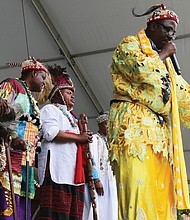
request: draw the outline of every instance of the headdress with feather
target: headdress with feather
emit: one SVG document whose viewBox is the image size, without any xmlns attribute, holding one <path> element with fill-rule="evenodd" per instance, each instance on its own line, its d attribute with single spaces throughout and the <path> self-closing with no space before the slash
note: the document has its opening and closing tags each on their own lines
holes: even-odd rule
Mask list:
<svg viewBox="0 0 190 220">
<path fill-rule="evenodd" d="M 157 4 L 151 7 L 145 12 L 142 14 L 136 14 L 135 12 L 135 8 L 132 9 L 132 14 L 136 17 L 140 17 L 151 14 L 149 18 L 147 20 L 147 25 L 150 22 L 160 20 L 174 20 L 178 25 L 179 21 L 179 18 L 175 12 L 166 8 L 167 7 L 163 4 Z"/>
<path fill-rule="evenodd" d="M 74 85 L 69 75 L 67 74 L 65 66 L 63 69 L 61 66 L 55 64 L 52 66 L 48 66 L 48 73 L 46 79 L 44 88 L 41 92 L 36 94 L 36 99 L 39 104 L 45 104 L 48 100 L 49 98 L 50 102 L 52 98 L 59 89 L 67 88 L 73 90 L 71 91 L 75 91 Z"/>
</svg>

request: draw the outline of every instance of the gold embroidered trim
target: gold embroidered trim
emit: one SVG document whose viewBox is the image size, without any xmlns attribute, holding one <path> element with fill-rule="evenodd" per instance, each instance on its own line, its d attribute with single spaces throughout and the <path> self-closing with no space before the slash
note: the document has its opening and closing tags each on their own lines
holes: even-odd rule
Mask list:
<svg viewBox="0 0 190 220">
<path fill-rule="evenodd" d="M 13 207 L 11 195 L 10 191 L 9 191 L 5 189 L 4 188 L 5 192 L 5 197 L 7 204 L 7 208 L 2 212 L 0 212 L 0 216 L 11 216 L 13 213 Z"/>
</svg>

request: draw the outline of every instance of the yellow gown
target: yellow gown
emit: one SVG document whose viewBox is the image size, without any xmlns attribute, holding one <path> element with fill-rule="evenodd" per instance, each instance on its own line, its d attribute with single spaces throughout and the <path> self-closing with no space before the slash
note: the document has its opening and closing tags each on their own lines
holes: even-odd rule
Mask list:
<svg viewBox="0 0 190 220">
<path fill-rule="evenodd" d="M 179 132 L 172 136 L 172 123 L 176 126 L 175 117 L 171 123 L 170 116 L 172 109 L 178 112 L 179 107 L 180 118 L 186 127 L 190 128 L 190 87 L 181 76 L 178 76 L 174 71 L 170 60 L 165 64 L 161 61 L 157 52 L 153 50 L 148 39 L 143 29 L 135 36 L 129 36 L 123 39 L 115 51 L 113 56 L 111 68 L 111 74 L 114 85 L 113 100 L 110 110 L 108 124 L 108 139 L 110 147 L 109 154 L 110 161 L 117 181 L 119 209 L 119 220 L 151 220 L 168 220 L 177 219 L 176 212 L 176 208 L 183 209 L 189 208 L 189 200 L 185 167 L 183 162 L 183 155 L 174 154 L 174 138 L 177 142 L 176 146 L 183 147 L 178 143 L 178 139 Z M 182 167 L 179 179 L 176 171 L 179 165 Z M 180 158 L 180 164 L 176 165 L 176 158 Z M 172 85 L 173 81 L 177 82 L 174 89 Z M 176 108 L 173 107 L 176 102 Z"/>
</svg>

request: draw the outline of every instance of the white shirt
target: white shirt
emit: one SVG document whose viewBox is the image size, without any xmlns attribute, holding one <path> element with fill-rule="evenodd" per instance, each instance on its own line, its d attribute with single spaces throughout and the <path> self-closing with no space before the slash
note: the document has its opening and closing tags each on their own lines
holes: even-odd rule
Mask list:
<svg viewBox="0 0 190 220">
<path fill-rule="evenodd" d="M 68 115 L 71 121 L 77 125 L 75 120 L 69 111 L 67 111 L 66 106 L 58 104 L 59 108 L 55 106 L 52 104 L 48 104 L 42 108 L 40 115 L 40 119 L 42 120 L 42 128 L 44 141 L 42 143 L 42 150 L 38 158 L 38 169 L 39 181 L 40 185 L 42 185 L 44 178 L 46 166 L 48 150 L 50 151 L 50 171 L 51 179 L 56 183 L 61 184 L 78 185 L 82 184 L 74 184 L 74 177 L 76 162 L 77 147 L 76 143 L 72 142 L 66 143 L 56 143 L 52 140 L 55 138 L 59 131 L 68 132 L 72 132 L 78 134 L 80 133 L 78 126 L 73 127 L 68 119 L 68 117 L 64 115 L 60 108 Z"/>
</svg>

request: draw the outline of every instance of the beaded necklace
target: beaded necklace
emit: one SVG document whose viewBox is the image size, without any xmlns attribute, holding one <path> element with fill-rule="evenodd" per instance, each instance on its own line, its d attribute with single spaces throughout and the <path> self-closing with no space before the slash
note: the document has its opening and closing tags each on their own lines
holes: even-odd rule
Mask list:
<svg viewBox="0 0 190 220">
<path fill-rule="evenodd" d="M 33 114 L 24 114 L 20 117 L 20 121 L 24 121 L 31 122 L 36 126 L 37 126 L 39 131 L 41 128 L 41 122 L 39 118 L 40 111 L 38 107 L 37 101 L 34 98 L 25 81 L 24 81 L 20 79 L 16 78 L 17 81 L 21 82 L 26 92 L 33 109 Z"/>
<path fill-rule="evenodd" d="M 72 127 L 78 127 L 76 121 L 74 117 L 73 116 L 73 121 L 71 118 L 63 108 L 60 108 L 62 107 L 57 104 L 57 103 L 53 103 L 54 107 L 55 106 L 66 116 L 70 123 Z"/>
<path fill-rule="evenodd" d="M 20 117 L 20 121 L 23 121 L 30 122 L 38 128 L 38 133 L 40 133 L 40 132 L 42 125 L 42 124 L 39 117 L 40 111 L 38 107 L 38 103 L 37 102 L 33 96 L 32 93 L 26 83 L 26 82 L 20 79 L 16 78 L 16 80 L 20 81 L 22 84 L 26 92 L 33 110 L 33 114 L 24 114 Z M 38 136 L 39 134 L 35 137 L 36 139 L 35 150 L 40 152 L 41 150 L 41 142 L 39 136 Z M 29 153 L 32 149 L 33 145 L 30 142 L 26 141 L 27 149 L 26 158 L 27 161 L 31 160 L 28 158 L 27 157 L 29 157 Z"/>
<path fill-rule="evenodd" d="M 34 112 L 34 115 L 39 115 L 40 113 L 40 111 L 38 107 L 37 102 L 34 98 L 30 90 L 29 89 L 29 88 L 26 83 L 26 82 L 20 79 L 16 79 L 22 82 L 22 86 L 23 85 L 28 96 Z"/>
<path fill-rule="evenodd" d="M 0 172 L 4 170 L 6 166 L 6 162 L 7 158 L 6 156 L 6 152 L 5 148 L 6 148 L 5 144 L 5 140 L 2 138 L 1 137 L 1 142 L 0 146 L 1 150 L 0 157 Z"/>
</svg>

